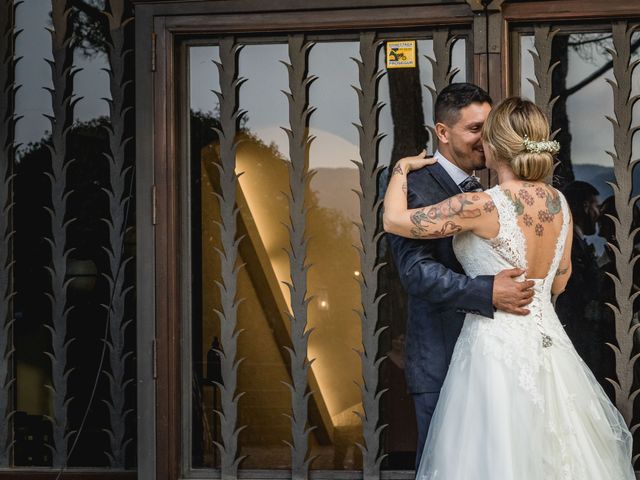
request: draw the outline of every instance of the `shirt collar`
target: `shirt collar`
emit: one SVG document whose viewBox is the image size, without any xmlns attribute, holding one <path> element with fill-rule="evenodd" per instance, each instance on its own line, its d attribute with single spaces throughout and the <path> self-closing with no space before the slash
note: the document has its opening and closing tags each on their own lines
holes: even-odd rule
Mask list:
<svg viewBox="0 0 640 480">
<path fill-rule="evenodd" d="M 464 171 L 447 159 L 437 150 L 434 155 L 438 162 L 444 169 L 454 182 L 458 185 L 470 176 Z"/>
</svg>

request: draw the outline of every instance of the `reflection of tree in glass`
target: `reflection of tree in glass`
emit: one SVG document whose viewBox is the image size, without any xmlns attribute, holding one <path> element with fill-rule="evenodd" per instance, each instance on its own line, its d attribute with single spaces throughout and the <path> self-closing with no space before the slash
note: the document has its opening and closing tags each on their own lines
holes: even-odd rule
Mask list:
<svg viewBox="0 0 640 480">
<path fill-rule="evenodd" d="M 69 6 L 73 9 L 70 18 L 75 42 L 73 46 L 77 52 L 79 52 L 86 57 L 93 57 L 99 54 L 103 54 L 107 53 L 109 39 L 107 34 L 109 27 L 107 17 L 102 13 L 109 10 L 109 3 L 105 0 L 69 0 Z M 128 4 L 127 8 L 131 8 Z"/>
<path fill-rule="evenodd" d="M 94 262 L 97 272 L 94 290 L 82 292 L 71 289 L 69 301 L 74 307 L 69 314 L 69 338 L 76 338 L 69 348 L 69 364 L 76 368 L 69 378 L 69 388 L 77 408 L 71 410 L 69 421 L 70 428 L 77 428 L 91 392 L 87 387 L 87 381 L 93 381 L 100 351 L 95 346 L 100 345 L 106 313 L 101 305 L 108 296 L 109 286 L 100 272 L 109 272 L 109 260 L 103 248 L 110 243 L 103 218 L 109 218 L 108 201 L 103 189 L 110 189 L 109 166 L 102 155 L 109 150 L 107 130 L 109 119 L 102 117 L 86 122 L 78 122 L 70 129 L 68 139 L 68 156 L 74 160 L 67 171 L 68 186 L 71 194 L 64 217 L 71 220 L 68 229 L 68 247 L 73 249 L 70 259 Z M 14 221 L 16 233 L 14 251 L 16 262 L 21 267 L 16 270 L 16 310 L 23 320 L 16 329 L 16 359 L 47 372 L 49 367 L 42 352 L 48 348 L 46 335 L 39 337 L 37 332 L 42 330 L 42 319 L 50 316 L 48 302 L 41 300 L 50 288 L 50 281 L 45 267 L 52 261 L 44 239 L 51 235 L 48 214 L 44 207 L 50 203 L 50 185 L 43 173 L 49 170 L 50 160 L 47 144 L 51 141 L 48 134 L 41 140 L 30 144 L 21 152 L 15 168 L 15 210 Z M 100 381 L 97 397 L 83 433 L 83 441 L 79 442 L 70 462 L 72 466 L 107 466 L 108 462 L 103 452 L 109 450 L 108 438 L 102 431 L 109 421 L 101 400 L 109 397 L 108 382 Z M 132 263 L 125 271 L 125 284 L 132 285 L 136 267 Z M 135 378 L 135 363 L 128 363 L 126 378 Z M 134 297 L 127 306 L 126 319 L 134 316 Z M 135 347 L 135 334 L 127 338 L 127 351 L 133 351 Z M 127 394 L 127 402 L 130 407 L 135 404 L 135 393 L 132 388 Z M 127 438 L 134 436 L 135 418 L 127 426 Z M 34 334 L 43 347 L 33 350 Z M 136 216 L 130 214 L 129 218 L 132 222 Z M 104 369 L 110 369 L 108 362 Z"/>
<path fill-rule="evenodd" d="M 241 259 L 250 278 L 264 277 L 261 264 L 251 260 L 254 256 L 246 254 L 252 250 L 252 244 L 265 238 L 247 231 L 245 221 L 254 225 L 250 230 L 258 227 L 267 230 L 258 232 L 269 234 L 270 227 L 278 230 L 276 245 L 285 247 L 289 242 L 284 224 L 288 222 L 288 199 L 279 192 L 286 192 L 288 188 L 287 172 L 289 161 L 278 149 L 275 143 L 267 144 L 243 125 L 237 136 L 240 141 L 239 155 L 244 170 L 249 170 L 254 163 L 243 163 L 256 161 L 256 170 L 247 172 L 243 177 L 242 193 L 249 210 L 242 209 L 238 218 L 240 234 L 246 234 L 240 246 Z M 351 310 L 357 290 L 355 282 L 345 286 L 345 278 L 359 269 L 357 254 L 352 247 L 354 227 L 350 218 L 340 209 L 322 206 L 322 194 L 327 191 L 317 182 L 307 188 L 305 203 L 310 208 L 305 236 L 310 239 L 307 260 L 312 265 L 308 275 L 308 285 L 310 296 L 320 289 L 327 291 L 327 297 L 332 299 L 333 323 L 341 317 L 358 321 Z M 219 162 L 217 133 L 212 128 L 219 128 L 220 122 L 215 113 L 191 110 L 190 119 L 190 158 L 194 183 L 206 175 L 215 191 L 219 182 L 218 169 L 210 168 L 212 163 Z M 207 209 L 191 216 L 193 231 L 205 232 L 206 226 L 198 227 L 198 222 L 205 222 L 204 218 L 219 220 L 217 212 L 205 201 L 204 198 L 192 202 L 192 208 Z M 207 414 L 194 395 L 193 426 L 200 429 Z M 194 449 L 197 456 L 207 449 L 202 440 L 207 436 L 200 430 L 196 431 Z M 207 317 L 206 312 L 194 315 L 194 335 L 199 335 L 204 330 L 201 322 Z M 208 295 L 213 304 L 220 300 L 208 285 L 194 287 L 204 289 L 198 295 Z M 197 377 L 202 353 L 201 349 L 194 349 L 194 373 Z M 197 251 L 219 242 L 219 236 L 210 243 L 203 243 L 193 250 Z M 343 184 L 346 179 L 334 175 L 331 179 Z M 194 188 L 192 194 L 198 196 L 202 190 L 199 186 Z M 263 289 L 263 300 L 267 306 L 269 295 Z M 312 307 L 311 316 L 318 322 L 318 314 Z M 272 289 L 273 295 L 281 295 L 280 288 Z M 252 442 L 256 440 L 250 436 L 242 441 Z M 348 190 L 350 183 L 344 183 L 344 189 Z M 203 342 L 199 339 L 194 342 L 200 346 Z M 357 203 L 357 196 L 353 194 L 353 202 Z M 199 272 L 194 278 L 204 278 Z M 199 267 L 194 260 L 194 268 L 213 268 Z M 271 258 L 275 266 L 279 260 Z M 314 187 L 320 187 L 320 192 L 314 191 Z M 288 422 L 284 428 L 289 429 Z"/>
<path fill-rule="evenodd" d="M 192 159 L 200 160 L 201 148 L 217 140 L 217 135 L 213 128 L 220 128 L 220 121 L 215 112 L 206 112 L 199 110 L 191 110 L 191 151 Z M 322 223 L 326 224 L 326 229 L 333 232 L 336 240 L 345 236 L 349 236 L 349 245 L 351 241 L 351 233 L 353 226 L 349 219 L 337 209 L 320 207 L 317 195 L 313 190 L 309 190 L 307 198 L 310 208 L 314 208 L 314 213 L 323 218 Z M 285 165 L 288 161 L 279 150 L 275 142 L 267 144 L 255 134 L 246 128 L 247 118 L 239 124 L 240 134 L 244 141 L 250 142 L 263 151 L 273 160 L 278 160 Z"/>
<path fill-rule="evenodd" d="M 80 51 L 85 57 L 92 57 L 100 53 L 106 53 L 108 45 L 108 40 L 106 34 L 109 30 L 106 24 L 106 17 L 101 13 L 105 7 L 105 0 L 71 0 L 70 4 L 73 8 L 71 18 L 73 32 L 76 42 L 74 45 L 76 51 Z"/>
<path fill-rule="evenodd" d="M 559 130 L 556 139 L 561 143 L 562 148 L 558 155 L 559 164 L 555 171 L 554 185 L 561 188 L 575 179 L 572 162 L 570 121 L 567 111 L 567 103 L 569 98 L 583 89 L 612 69 L 613 64 L 607 49 L 612 47 L 611 34 L 602 34 L 587 33 L 583 34 L 561 34 L 554 37 L 552 44 L 552 62 L 560 62 L 558 66 L 554 71 L 552 81 L 552 97 L 559 97 L 554 107 L 552 115 L 552 130 Z M 574 52 L 583 60 L 596 66 L 604 59 L 610 59 L 587 75 L 583 79 L 571 86 L 567 86 L 569 64 L 568 60 L 570 51 Z M 640 37 L 631 44 L 631 51 L 633 55 L 637 55 L 637 51 L 640 46 Z"/>
<path fill-rule="evenodd" d="M 571 49 L 582 59 L 586 62 L 596 65 L 600 62 L 598 60 L 609 53 L 605 50 L 612 47 L 611 39 L 613 35 L 608 33 L 598 34 L 591 34 L 577 33 L 571 35 L 567 45 Z"/>
</svg>

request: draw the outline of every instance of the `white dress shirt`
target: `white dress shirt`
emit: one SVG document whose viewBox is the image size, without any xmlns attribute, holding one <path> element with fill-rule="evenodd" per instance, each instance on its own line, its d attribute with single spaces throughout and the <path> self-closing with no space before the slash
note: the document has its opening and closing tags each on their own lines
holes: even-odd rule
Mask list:
<svg viewBox="0 0 640 480">
<path fill-rule="evenodd" d="M 458 186 L 465 180 L 470 176 L 468 174 L 443 156 L 438 150 L 433 154 L 437 161 L 444 169 L 451 178 Z"/>
</svg>

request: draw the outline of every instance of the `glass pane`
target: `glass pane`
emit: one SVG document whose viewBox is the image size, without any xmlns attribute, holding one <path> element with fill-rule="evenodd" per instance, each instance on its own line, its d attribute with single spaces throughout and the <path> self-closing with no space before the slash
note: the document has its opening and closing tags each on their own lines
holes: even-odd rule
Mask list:
<svg viewBox="0 0 640 480">
<path fill-rule="evenodd" d="M 313 172 L 306 193 L 308 247 L 305 260 L 309 264 L 307 294 L 312 299 L 308 305 L 309 359 L 315 359 L 309 371 L 309 425 L 316 428 L 309 434 L 309 455 L 316 457 L 310 467 L 315 470 L 362 470 L 362 456 L 357 444 L 362 442 L 362 424 L 356 413 L 363 413 L 361 393 L 356 384 L 362 381 L 361 362 L 354 350 L 362 349 L 360 310 L 360 258 L 356 249 L 360 244 L 359 171 L 351 160 L 359 160 L 359 133 L 352 123 L 360 123 L 358 97 L 352 86 L 359 86 L 358 67 L 351 57 L 359 58 L 359 41 L 317 41 L 308 55 L 308 75 L 318 76 L 309 89 L 309 105 L 317 109 L 310 117 L 308 131 L 315 139 L 310 147 L 309 168 Z M 248 112 L 240 127 L 237 155 L 239 227 L 244 236 L 239 251 L 238 298 L 244 299 L 238 309 L 238 358 L 245 358 L 238 371 L 238 393 L 244 393 L 238 404 L 238 424 L 247 426 L 238 439 L 243 469 L 290 469 L 291 426 L 287 415 L 291 410 L 291 393 L 284 383 L 291 383 L 289 357 L 284 347 L 291 344 L 287 314 L 291 312 L 290 293 L 285 283 L 290 279 L 289 255 L 289 139 L 281 127 L 289 127 L 289 105 L 282 91 L 290 91 L 287 69 L 280 61 L 288 62 L 288 46 L 283 43 L 245 45 L 239 55 L 239 76 L 247 80 L 239 90 L 239 107 Z M 192 398 L 192 465 L 197 468 L 219 468 L 220 460 L 212 441 L 219 440 L 219 423 L 212 410 L 220 408 L 220 397 L 212 382 L 220 372 L 213 346 L 219 349 L 220 323 L 215 311 L 222 303 L 216 280 L 220 278 L 220 232 L 215 222 L 220 220 L 219 203 L 213 193 L 219 191 L 219 141 L 211 126 L 220 126 L 218 99 L 211 91 L 220 89 L 218 71 L 211 60 L 219 60 L 218 46 L 189 46 L 192 269 L 193 273 L 192 340 L 193 393 Z M 391 357 L 381 367 L 379 388 L 389 388 L 381 403 L 381 422 L 390 424 L 383 435 L 387 469 L 413 469 L 416 439 L 413 402 L 405 384 L 402 359 L 403 350 L 405 294 L 388 268 L 380 276 L 380 291 L 389 293 L 381 303 L 381 323 L 392 327 L 384 337 L 379 354 Z M 411 128 L 414 149 L 429 137 L 423 125 L 431 122 L 433 100 L 422 84 L 432 84 L 431 64 L 424 55 L 432 55 L 432 40 L 418 39 L 418 68 L 408 69 L 380 82 L 380 100 L 388 102 L 381 115 L 381 130 L 392 134 L 381 146 L 380 163 L 388 165 L 393 154 L 409 146 L 395 130 Z M 460 39 L 453 49 L 453 66 L 462 68 L 455 80 L 465 79 L 465 41 Z M 386 256 L 385 243 L 380 243 L 381 262 Z M 404 88 L 402 98 L 389 95 Z M 413 107 L 411 118 L 403 109 Z M 382 178 L 379 187 L 381 194 L 385 184 Z"/>
<path fill-rule="evenodd" d="M 73 95 L 82 96 L 67 119 L 55 118 L 56 124 L 69 127 L 66 142 L 57 143 L 57 148 L 65 148 L 64 164 L 69 166 L 54 179 L 44 175 L 53 172 L 52 155 L 48 147 L 52 140 L 51 125 L 45 115 L 53 115 L 51 94 L 42 87 L 52 88 L 52 70 L 44 59 L 52 59 L 51 34 L 45 29 L 53 27 L 51 2 L 28 0 L 17 8 L 17 27 L 24 30 L 16 41 L 17 54 L 23 57 L 16 72 L 16 81 L 23 86 L 16 97 L 16 113 L 25 117 L 18 123 L 17 140 L 23 144 L 16 159 L 14 189 L 15 317 L 16 376 L 14 429 L 15 433 L 14 463 L 18 466 L 110 467 L 121 470 L 135 466 L 136 449 L 135 386 L 135 299 L 131 289 L 135 278 L 133 204 L 125 200 L 134 195 L 131 168 L 134 163 L 132 141 L 118 153 L 110 148 L 132 135 L 133 115 L 128 113 L 125 119 L 109 119 L 110 112 L 105 98 L 111 97 L 106 52 L 108 33 L 102 20 L 103 1 L 80 2 L 71 12 L 69 23 L 76 36 L 69 54 L 69 64 L 82 69 L 73 79 Z M 111 120 L 118 123 L 125 135 L 110 145 L 107 127 Z M 56 442 L 51 417 L 69 434 L 68 439 Z M 70 196 L 54 206 L 55 182 Z M 48 295 L 53 295 L 68 312 L 61 314 L 52 308 Z M 55 344 L 68 344 L 51 359 L 45 354 L 53 352 Z M 119 113 L 133 102 L 131 86 L 125 104 L 116 109 Z M 67 224 L 60 230 L 53 229 L 51 224 L 67 220 Z M 55 459 L 54 449 L 67 453 Z M 76 443 L 76 432 L 82 423 L 80 438 Z M 89 404 L 92 412 L 82 421 Z M 56 323 L 55 334 L 46 328 Z M 130 35 L 124 48 L 132 48 Z M 108 162 L 106 154 L 111 154 L 115 163 Z M 106 191 L 116 192 L 111 200 Z M 59 389 L 54 392 L 47 388 L 52 385 Z M 125 17 L 133 12 L 125 7 Z M 61 400 L 68 400 L 69 404 L 61 406 Z M 69 282 L 67 287 L 58 286 L 65 281 Z M 54 250 L 51 242 L 62 248 Z"/>
<path fill-rule="evenodd" d="M 606 378 L 616 378 L 615 361 L 612 351 L 604 342 L 615 342 L 614 316 L 605 303 L 616 303 L 614 285 L 606 272 L 615 272 L 613 252 L 606 242 L 616 242 L 612 222 L 604 215 L 616 213 L 613 203 L 613 190 L 607 182 L 614 182 L 613 161 L 606 152 L 614 149 L 612 126 L 605 116 L 613 116 L 613 91 L 607 80 L 613 80 L 610 55 L 606 49 L 614 48 L 610 33 L 576 33 L 568 34 L 560 32 L 552 42 L 552 62 L 560 61 L 552 79 L 552 96 L 560 95 L 553 111 L 552 130 L 560 129 L 556 138 L 562 147 L 558 157 L 560 164 L 555 170 L 554 185 L 564 190 L 570 204 L 576 227 L 572 249 L 573 272 L 566 290 L 558 299 L 556 306 L 560 319 L 578 351 L 608 393 L 613 399 L 613 390 Z M 521 40 L 521 89 L 524 96 L 533 99 L 534 91 L 527 79 L 536 77 L 530 50 L 534 50 L 533 35 L 522 35 Z M 634 181 L 634 190 L 638 189 L 638 182 Z M 635 77 L 636 92 L 638 75 L 636 71 Z M 638 56 L 637 47 L 634 58 Z"/>
<path fill-rule="evenodd" d="M 242 142 L 238 148 L 237 171 L 243 173 L 239 181 L 240 228 L 247 232 L 239 254 L 245 266 L 239 273 L 239 297 L 245 299 L 238 312 L 238 326 L 246 331 L 240 335 L 238 356 L 246 358 L 239 370 L 238 391 L 245 392 L 239 404 L 239 424 L 249 426 L 239 437 L 241 455 L 249 455 L 241 467 L 249 469 L 290 469 L 290 448 L 282 441 L 291 439 L 289 419 L 283 414 L 291 412 L 291 394 L 283 382 L 291 383 L 288 356 L 283 346 L 290 344 L 289 329 L 290 296 L 284 281 L 289 281 L 288 230 L 283 226 L 289 224 L 288 201 L 288 140 L 281 127 L 289 125 L 288 106 L 282 90 L 288 90 L 287 70 L 278 60 L 288 60 L 287 44 L 246 45 L 240 53 L 239 74 L 247 80 L 240 92 L 240 106 L 249 113 L 242 125 Z M 306 260 L 313 265 L 308 274 L 308 295 L 315 296 L 308 309 L 308 328 L 315 328 L 309 340 L 309 358 L 316 358 L 310 372 L 309 424 L 317 427 L 310 435 L 310 455 L 319 455 L 312 467 L 319 469 L 360 469 L 360 458 L 355 444 L 360 432 L 360 422 L 352 410 L 361 411 L 359 389 L 353 383 L 361 375 L 358 357 L 353 350 L 361 344 L 359 317 L 353 310 L 360 306 L 359 287 L 353 278 L 359 274 L 359 258 L 353 246 L 360 236 L 352 222 L 359 218 L 358 196 L 351 190 L 359 186 L 358 170 L 349 160 L 358 158 L 357 133 L 351 122 L 357 121 L 357 97 L 350 85 L 357 83 L 357 68 L 349 57 L 357 54 L 357 43 L 318 43 L 309 55 L 310 73 L 320 77 L 310 90 L 310 103 L 319 107 L 311 119 L 310 134 L 317 137 L 310 151 L 310 166 L 315 172 L 307 193 L 309 243 Z M 194 296 L 194 376 L 200 380 L 200 400 L 194 398 L 194 443 L 193 462 L 196 467 L 216 467 L 219 461 L 211 443 L 216 433 L 212 412 L 214 401 L 207 379 L 206 355 L 219 333 L 219 324 L 214 310 L 221 300 L 214 279 L 220 275 L 218 255 L 213 247 L 219 244 L 219 232 L 212 219 L 219 215 L 217 203 L 211 192 L 217 190 L 217 137 L 205 127 L 218 123 L 217 101 L 210 91 L 218 89 L 218 74 L 211 60 L 219 55 L 217 47 L 190 47 L 192 195 L 199 199 L 192 216 L 194 239 L 194 276 L 201 279 L 201 300 Z M 339 61 L 341 69 L 330 68 Z"/>
<path fill-rule="evenodd" d="M 361 455 L 355 443 L 361 441 L 361 421 L 354 412 L 362 413 L 361 393 L 356 384 L 362 377 L 360 359 L 354 350 L 362 348 L 360 316 L 355 312 L 361 310 L 360 287 L 356 280 L 359 275 L 360 259 L 356 249 L 360 245 L 359 230 L 353 222 L 360 222 L 359 198 L 353 190 L 360 191 L 359 171 L 350 160 L 359 160 L 358 133 L 352 123 L 358 123 L 358 99 L 351 85 L 359 85 L 357 64 L 349 57 L 359 58 L 359 42 L 317 43 L 312 49 L 309 58 L 309 74 L 319 77 L 310 88 L 310 104 L 317 107 L 310 120 L 309 131 L 315 138 L 310 153 L 310 166 L 315 172 L 310 184 L 308 233 L 310 237 L 308 261 L 312 266 L 309 271 L 309 293 L 316 298 L 310 303 L 309 322 L 314 331 L 310 337 L 309 358 L 316 358 L 312 368 L 318 384 L 316 401 L 325 403 L 329 415 L 319 427 L 331 433 L 334 441 L 327 441 L 318 436 L 312 447 L 311 456 L 319 455 L 312 465 L 313 469 L 361 469 Z"/>
<path fill-rule="evenodd" d="M 18 36 L 16 43 L 16 54 L 23 57 L 16 67 L 16 83 L 23 85 L 16 95 L 16 113 L 24 117 L 16 125 L 16 141 L 22 144 L 16 167 L 15 195 L 16 241 L 15 255 L 17 267 L 15 273 L 17 294 L 14 305 L 16 322 L 14 335 L 16 371 L 16 411 L 14 426 L 16 433 L 15 456 L 14 463 L 19 466 L 51 466 L 51 453 L 46 445 L 50 442 L 51 429 L 44 415 L 51 415 L 46 384 L 50 383 L 49 362 L 41 353 L 49 348 L 50 338 L 43 325 L 49 309 L 42 293 L 47 290 L 49 281 L 44 267 L 48 262 L 48 248 L 42 240 L 50 221 L 42 206 L 46 200 L 47 193 L 34 199 L 34 192 L 47 192 L 48 183 L 36 158 L 31 159 L 28 152 L 37 149 L 43 162 L 48 159 L 40 143 L 49 135 L 50 123 L 44 115 L 52 115 L 50 95 L 43 87 L 51 88 L 51 71 L 45 59 L 51 57 L 51 36 L 45 28 L 50 26 L 51 3 L 31 0 L 19 6 L 16 11 L 16 26 L 25 30 Z M 19 228 L 22 218 L 29 218 L 27 229 Z M 31 301 L 34 297 L 42 300 L 37 302 Z M 25 193 L 33 188 L 31 196 Z"/>
<path fill-rule="evenodd" d="M 217 451 L 213 442 L 219 440 L 219 424 L 215 411 L 218 400 L 213 382 L 220 379 L 216 367 L 217 354 L 213 351 L 209 354 L 209 349 L 218 346 L 219 330 L 212 320 L 212 307 L 202 294 L 203 280 L 210 287 L 212 296 L 217 294 L 213 277 L 219 274 L 219 264 L 214 248 L 213 239 L 215 227 L 210 220 L 214 214 L 206 214 L 207 221 L 203 222 L 202 216 L 214 208 L 211 181 L 209 177 L 213 169 L 202 168 L 214 147 L 212 142 L 218 139 L 213 127 L 219 127 L 219 104 L 212 90 L 219 91 L 218 73 L 213 61 L 219 61 L 218 47 L 193 47 L 189 50 L 190 98 L 190 162 L 192 170 L 191 186 L 197 198 L 203 197 L 202 206 L 199 201 L 193 203 L 191 220 L 194 231 L 207 232 L 207 237 L 193 239 L 193 282 L 194 300 L 192 304 L 194 334 L 192 342 L 193 358 L 193 389 L 192 412 L 193 431 L 192 438 L 192 459 L 194 466 L 217 466 Z"/>
<path fill-rule="evenodd" d="M 238 310 L 238 327 L 245 330 L 238 340 L 238 358 L 246 358 L 240 366 L 237 391 L 245 393 L 239 404 L 238 424 L 249 426 L 239 437 L 240 455 L 248 455 L 242 468 L 289 468 L 289 448 L 281 441 L 290 438 L 289 420 L 282 414 L 290 410 L 290 394 L 283 382 L 289 382 L 288 355 L 281 345 L 288 344 L 287 333 L 288 290 L 280 281 L 289 278 L 289 259 L 284 249 L 288 244 L 287 231 L 282 225 L 288 223 L 287 197 L 282 193 L 288 189 L 287 160 L 281 150 L 288 149 L 286 135 L 279 128 L 288 124 L 288 108 L 281 90 L 287 88 L 286 68 L 278 61 L 287 58 L 287 45 L 245 46 L 240 55 L 239 74 L 248 80 L 240 90 L 241 108 L 250 111 L 240 134 L 243 141 L 238 148 L 237 172 L 244 172 L 239 181 L 238 201 L 240 208 L 239 227 L 245 234 L 239 258 L 246 266 L 239 271 L 238 297 L 244 299 Z M 215 248 L 219 248 L 220 234 L 214 220 L 219 221 L 218 203 L 212 193 L 219 190 L 217 137 L 210 127 L 219 125 L 219 110 L 216 97 L 210 91 L 220 89 L 217 69 L 211 60 L 219 61 L 218 47 L 190 47 L 192 195 L 197 199 L 192 208 L 194 288 L 193 327 L 194 380 L 199 379 L 200 393 L 194 397 L 193 466 L 214 468 L 219 466 L 218 453 L 211 441 L 219 440 L 219 423 L 212 412 L 219 407 L 219 394 L 210 382 L 217 377 L 215 353 L 209 349 L 219 341 L 220 326 L 214 309 L 219 308 L 220 296 L 215 280 L 220 277 L 220 260 Z"/>
<path fill-rule="evenodd" d="M 288 200 L 284 193 L 288 191 L 288 139 L 281 127 L 288 126 L 288 104 L 282 91 L 289 91 L 287 70 L 281 62 L 288 59 L 288 50 L 285 44 L 248 45 L 241 51 L 239 68 L 241 76 L 247 79 L 240 91 L 240 107 L 248 112 L 248 119 L 242 133 L 249 140 L 240 146 L 237 159 L 237 172 L 243 172 L 240 181 L 241 220 L 247 231 L 242 260 L 246 265 L 240 277 L 246 276 L 246 283 L 240 285 L 240 295 L 247 299 L 239 308 L 239 326 L 246 330 L 240 337 L 239 356 L 246 358 L 240 369 L 238 390 L 246 393 L 240 404 L 240 423 L 249 427 L 240 437 L 241 454 L 249 456 L 241 467 L 248 468 L 287 469 L 290 464 L 290 452 L 283 440 L 290 440 L 290 421 L 282 414 L 290 412 L 290 393 L 284 382 L 291 383 L 288 371 L 289 356 L 282 345 L 290 345 L 288 313 L 290 309 L 288 288 L 282 281 L 289 281 L 288 232 L 284 226 L 289 224 Z"/>
</svg>

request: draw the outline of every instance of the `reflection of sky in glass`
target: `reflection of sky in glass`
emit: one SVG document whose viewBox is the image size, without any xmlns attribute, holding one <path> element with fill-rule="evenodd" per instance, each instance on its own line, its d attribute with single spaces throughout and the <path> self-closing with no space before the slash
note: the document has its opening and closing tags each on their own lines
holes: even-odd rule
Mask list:
<svg viewBox="0 0 640 480">
<path fill-rule="evenodd" d="M 16 55 L 24 58 L 16 65 L 16 84 L 22 85 L 16 94 L 16 114 L 24 116 L 16 125 L 16 141 L 23 144 L 23 149 L 28 143 L 39 141 L 50 128 L 50 123 L 42 114 L 52 114 L 50 94 L 43 87 L 52 88 L 51 70 L 44 58 L 51 59 L 51 35 L 45 28 L 51 26 L 50 14 L 51 10 L 51 3 L 40 0 L 25 0 L 16 10 L 16 27 L 22 30 L 16 41 Z"/>
<path fill-rule="evenodd" d="M 248 111 L 246 126 L 252 133 L 257 135 L 266 145 L 274 143 L 284 157 L 288 158 L 289 152 L 287 134 L 281 128 L 289 125 L 289 114 L 287 97 L 281 91 L 289 91 L 288 72 L 286 67 L 280 61 L 288 61 L 288 46 L 284 44 L 272 44 L 268 45 L 248 45 L 241 50 L 239 61 L 239 75 L 247 80 L 240 89 L 240 107 Z"/>
<path fill-rule="evenodd" d="M 23 30 L 16 40 L 16 55 L 24 59 L 18 62 L 16 69 L 16 83 L 22 86 L 16 95 L 16 113 L 25 117 L 16 125 L 16 141 L 24 146 L 31 142 L 36 142 L 43 138 L 50 129 L 50 124 L 43 114 L 52 114 L 50 94 L 43 88 L 52 86 L 51 70 L 45 59 L 52 59 L 51 35 L 45 28 L 51 28 L 51 3 L 40 0 L 26 0 L 16 9 L 16 27 Z M 108 60 L 103 52 L 87 57 L 77 50 L 74 53 L 74 66 L 81 69 L 74 78 L 74 95 L 81 98 L 74 108 L 74 121 L 86 121 L 109 114 L 107 103 L 102 98 L 110 98 L 108 73 L 102 70 L 108 67 Z M 93 5 L 100 7 L 100 2 L 92 1 Z"/>
<path fill-rule="evenodd" d="M 567 104 L 567 111 L 570 121 L 572 160 L 573 165 L 589 164 L 609 167 L 613 164 L 604 151 L 613 148 L 613 141 L 611 125 L 604 115 L 613 115 L 613 102 L 612 91 L 605 79 L 612 78 L 612 71 L 608 69 L 606 73 L 569 97 Z M 570 48 L 568 56 L 569 67 L 566 81 L 567 89 L 580 82 L 610 60 L 610 56 L 601 49 L 594 49 L 590 59 Z M 522 60 L 521 65 L 521 87 L 523 96 L 530 99 L 534 99 L 533 87 L 527 79 L 535 79 L 533 62 L 528 50 L 534 50 L 533 43 L 533 36 L 522 36 L 521 41 Z M 600 38 L 603 34 L 583 34 L 581 39 Z M 576 35 L 570 35 L 570 43 L 576 40 Z M 607 39 L 606 46 L 611 46 L 611 42 Z"/>
<path fill-rule="evenodd" d="M 74 66 L 81 69 L 76 75 L 74 79 L 74 94 L 78 97 L 83 97 L 76 105 L 74 109 L 74 119 L 77 121 L 87 121 L 97 117 L 109 115 L 109 109 L 105 98 L 111 98 L 110 92 L 109 77 L 108 73 L 104 70 L 109 68 L 109 61 L 106 53 L 100 52 L 92 52 L 88 55 L 84 55 L 78 48 L 74 53 Z M 84 0 L 98 9 L 105 9 L 104 0 Z"/>
<path fill-rule="evenodd" d="M 613 71 L 609 68 L 604 74 L 570 96 L 567 102 L 567 111 L 570 123 L 572 161 L 576 179 L 586 181 L 594 185 L 600 192 L 601 201 L 613 193 L 611 187 L 605 182 L 614 180 L 612 159 L 606 154 L 607 150 L 614 151 L 612 126 L 605 116 L 613 116 L 613 91 L 606 79 L 613 80 Z M 580 50 L 570 47 L 568 55 L 568 72 L 566 82 L 568 89 L 579 83 L 611 60 L 610 54 L 605 51 L 605 47 L 614 48 L 611 38 L 606 38 L 601 41 L 584 47 Z M 521 36 L 521 87 L 522 95 L 530 99 L 534 97 L 533 88 L 527 78 L 535 78 L 533 62 L 528 50 L 533 50 L 533 35 Z M 570 44 L 598 39 L 607 36 L 600 33 L 571 35 L 569 39 Z M 636 69 L 632 82 L 633 94 L 640 93 L 640 74 Z M 595 235 L 588 238 L 595 245 L 599 254 L 603 250 L 603 240 Z M 634 109 L 634 125 L 640 120 L 638 105 Z M 634 155 L 638 154 L 639 139 L 634 138 Z M 640 38 L 637 32 L 632 41 Z M 639 57 L 637 51 L 632 58 Z"/>
<path fill-rule="evenodd" d="M 358 86 L 358 69 L 356 64 L 350 57 L 359 58 L 359 44 L 355 42 L 325 42 L 317 44 L 311 49 L 309 57 L 309 75 L 314 75 L 318 77 L 309 88 L 309 104 L 317 109 L 310 117 L 310 134 L 316 137 L 311 146 L 310 161 L 310 168 L 329 167 L 335 168 L 340 167 L 356 168 L 349 160 L 359 160 L 358 133 L 353 123 L 359 123 L 358 112 L 358 98 L 351 85 Z"/>
<path fill-rule="evenodd" d="M 74 79 L 74 94 L 82 98 L 76 105 L 74 109 L 74 120 L 79 121 L 86 121 L 101 116 L 108 116 L 109 112 L 108 105 L 104 98 L 110 98 L 109 74 L 103 70 L 109 67 L 107 54 L 99 53 L 91 57 L 87 57 L 75 51 L 74 58 L 74 65 L 81 69 L 76 75 Z"/>
<path fill-rule="evenodd" d="M 219 50 L 217 46 L 206 46 L 198 47 L 194 46 L 189 48 L 189 58 L 190 106 L 191 110 L 215 114 L 218 109 L 218 101 L 217 96 L 212 91 L 220 91 L 218 70 L 213 60 L 219 61 Z"/>
<path fill-rule="evenodd" d="M 311 168 L 345 166 L 345 159 L 358 159 L 358 133 L 351 123 L 358 120 L 358 110 L 357 96 L 351 85 L 358 85 L 358 74 L 356 64 L 349 57 L 359 58 L 358 42 L 323 42 L 315 45 L 309 53 L 309 72 L 319 77 L 310 88 L 310 105 L 319 108 L 311 117 L 312 134 L 318 137 L 312 146 Z M 275 143 L 282 154 L 288 158 L 288 138 L 281 128 L 289 124 L 287 100 L 281 90 L 289 91 L 287 69 L 279 61 L 288 61 L 288 52 L 286 43 L 265 45 L 247 45 L 240 51 L 239 64 L 240 75 L 248 80 L 240 89 L 240 100 L 241 108 L 248 110 L 246 127 L 266 143 Z M 191 47 L 191 98 L 193 110 L 216 111 L 217 100 L 210 91 L 213 87 L 202 82 L 203 78 L 217 77 L 212 64 L 210 47 Z M 379 84 L 379 99 L 386 104 L 380 114 L 380 129 L 388 135 L 381 143 L 379 156 L 382 163 L 388 163 L 391 154 L 393 126 L 389 106 L 388 82 L 384 77 Z M 422 84 L 432 85 L 431 65 L 424 55 L 433 56 L 432 40 L 418 40 L 418 64 Z M 462 69 L 453 81 L 465 81 L 466 75 L 465 40 L 458 40 L 453 47 L 452 66 Z M 430 93 L 423 87 L 423 106 L 426 123 L 432 123 L 432 101 Z M 380 51 L 380 66 L 384 67 L 384 51 Z"/>
</svg>

